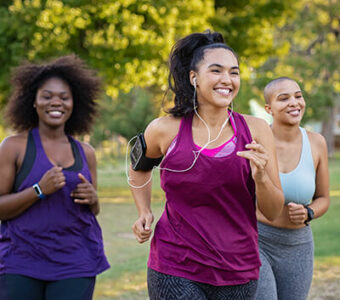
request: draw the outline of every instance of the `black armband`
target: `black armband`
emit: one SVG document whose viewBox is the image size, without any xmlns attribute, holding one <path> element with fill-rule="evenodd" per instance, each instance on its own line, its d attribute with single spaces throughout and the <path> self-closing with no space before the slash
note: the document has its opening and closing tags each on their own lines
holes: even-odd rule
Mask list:
<svg viewBox="0 0 340 300">
<path fill-rule="evenodd" d="M 132 169 L 136 171 L 140 170 L 144 171 L 148 171 L 152 170 L 154 166 L 158 166 L 162 160 L 164 156 L 157 158 L 149 158 L 145 156 L 146 150 L 146 144 L 143 133 L 140 133 L 137 137 L 137 139 L 134 145 L 131 150 L 130 155 L 132 167 Z"/>
</svg>

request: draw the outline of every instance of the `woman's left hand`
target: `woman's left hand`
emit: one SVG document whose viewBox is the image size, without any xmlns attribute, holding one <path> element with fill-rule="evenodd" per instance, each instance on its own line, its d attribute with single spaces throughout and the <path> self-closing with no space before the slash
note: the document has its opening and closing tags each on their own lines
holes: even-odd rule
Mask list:
<svg viewBox="0 0 340 300">
<path fill-rule="evenodd" d="M 289 203 L 288 204 L 288 214 L 290 222 L 295 223 L 293 224 L 299 225 L 304 224 L 305 220 L 307 220 L 307 209 L 302 205 L 291 202 Z"/>
<path fill-rule="evenodd" d="M 78 175 L 81 181 L 73 191 L 72 192 L 70 196 L 74 198 L 74 202 L 80 204 L 84 204 L 92 206 L 93 205 L 98 203 L 98 199 L 96 190 L 95 189 L 91 183 L 80 173 Z"/>
<path fill-rule="evenodd" d="M 268 162 L 268 155 L 264 147 L 260 144 L 253 140 L 250 144 L 246 144 L 245 147 L 250 150 L 246 151 L 241 151 L 237 152 L 237 156 L 243 157 L 249 160 L 250 161 L 250 165 L 252 172 L 252 176 L 255 182 L 256 181 L 263 181 L 266 175 L 265 168 Z"/>
</svg>

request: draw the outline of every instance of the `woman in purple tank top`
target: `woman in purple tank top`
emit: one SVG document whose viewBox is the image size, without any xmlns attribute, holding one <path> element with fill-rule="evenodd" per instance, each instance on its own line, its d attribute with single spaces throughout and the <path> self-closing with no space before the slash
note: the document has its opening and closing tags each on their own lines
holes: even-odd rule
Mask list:
<svg viewBox="0 0 340 300">
<path fill-rule="evenodd" d="M 165 210 L 157 224 L 153 235 L 148 263 L 148 287 L 150 299 L 254 299 L 260 264 L 257 240 L 256 205 L 268 219 L 273 220 L 280 214 L 284 201 L 279 179 L 272 131 L 265 122 L 254 117 L 239 114 L 232 111 L 232 102 L 238 93 L 240 85 L 240 73 L 238 60 L 234 51 L 225 44 L 221 34 L 208 31 L 204 33 L 194 33 L 178 41 L 170 54 L 169 88 L 174 94 L 174 107 L 169 110 L 169 115 L 152 121 L 144 133 L 145 145 L 140 144 L 144 154 L 137 145 L 133 147 L 132 164 L 129 180 L 138 211 L 139 217 L 133 226 L 133 230 L 137 239 L 141 243 L 146 242 L 152 235 L 151 226 L 154 218 L 151 209 L 151 170 L 157 158 L 165 156 L 160 166 L 161 174 L 161 184 L 166 196 Z"/>
<path fill-rule="evenodd" d="M 24 64 L 16 69 L 12 81 L 14 90 L 8 105 L 7 116 L 10 123 L 19 133 L 5 139 L 0 146 L 0 217 L 1 221 L 0 234 L 0 299 L 13 300 L 92 299 L 96 275 L 110 267 L 104 253 L 101 230 L 95 216 L 99 213 L 99 204 L 96 192 L 96 163 L 94 149 L 89 145 L 75 140 L 71 135 L 88 133 L 96 112 L 95 99 L 100 93 L 100 80 L 78 57 L 72 55 L 61 57 L 47 64 Z"/>
</svg>

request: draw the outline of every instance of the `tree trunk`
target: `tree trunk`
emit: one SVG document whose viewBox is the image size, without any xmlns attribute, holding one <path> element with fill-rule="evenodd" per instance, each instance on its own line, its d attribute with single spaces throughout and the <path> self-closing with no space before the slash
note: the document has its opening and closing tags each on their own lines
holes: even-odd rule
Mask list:
<svg viewBox="0 0 340 300">
<path fill-rule="evenodd" d="M 325 138 L 327 143 L 328 151 L 328 155 L 330 159 L 334 156 L 335 148 L 335 142 L 334 129 L 335 117 L 336 115 L 335 110 L 333 107 L 329 107 L 327 113 L 327 117 L 323 120 L 322 125 L 322 134 Z"/>
</svg>

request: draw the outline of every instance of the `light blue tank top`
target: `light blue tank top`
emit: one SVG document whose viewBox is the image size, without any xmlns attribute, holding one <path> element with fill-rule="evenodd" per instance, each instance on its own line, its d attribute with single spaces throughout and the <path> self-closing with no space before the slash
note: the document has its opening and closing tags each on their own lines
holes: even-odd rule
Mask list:
<svg viewBox="0 0 340 300">
<path fill-rule="evenodd" d="M 285 204 L 288 204 L 289 202 L 293 202 L 297 204 L 308 205 L 313 198 L 315 191 L 315 170 L 310 143 L 305 129 L 300 127 L 300 130 L 302 134 L 302 149 L 301 153 L 300 160 L 296 168 L 292 171 L 288 173 L 279 173 L 282 187 L 284 193 L 285 199 Z"/>
</svg>

